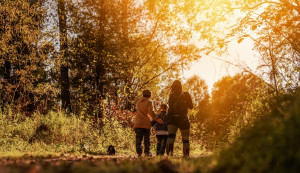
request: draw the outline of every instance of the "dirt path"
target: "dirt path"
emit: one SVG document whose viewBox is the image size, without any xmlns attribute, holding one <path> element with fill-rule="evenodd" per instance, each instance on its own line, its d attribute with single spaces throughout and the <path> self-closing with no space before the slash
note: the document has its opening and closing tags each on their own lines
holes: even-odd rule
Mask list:
<svg viewBox="0 0 300 173">
<path fill-rule="evenodd" d="M 0 158 L 0 173 L 17 172 L 34 173 L 45 172 L 54 173 L 71 172 L 85 173 L 92 172 L 135 172 L 139 173 L 146 172 L 150 173 L 153 172 L 166 172 L 170 173 L 174 172 L 195 172 L 195 158 L 189 159 L 184 159 L 177 157 L 168 158 L 166 157 L 159 157 L 139 158 L 135 156 L 124 155 L 110 156 L 103 155 L 99 156 L 86 155 L 76 156 L 67 156 L 63 155 L 59 156 L 35 157 L 27 155 L 22 156 L 24 157 L 4 157 Z"/>
</svg>

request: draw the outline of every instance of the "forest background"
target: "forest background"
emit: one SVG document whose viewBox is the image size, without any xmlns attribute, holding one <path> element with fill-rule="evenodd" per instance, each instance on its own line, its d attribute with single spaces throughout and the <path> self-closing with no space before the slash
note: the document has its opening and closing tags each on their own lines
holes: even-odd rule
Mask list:
<svg viewBox="0 0 300 173">
<path fill-rule="evenodd" d="M 156 111 L 161 103 L 167 103 L 170 87 L 173 80 L 183 78 L 182 71 L 187 69 L 198 60 L 205 56 L 219 57 L 228 53 L 228 45 L 232 42 L 240 43 L 246 40 L 251 40 L 259 58 L 257 69 L 253 70 L 242 64 L 232 64 L 241 68 L 242 72 L 232 76 L 225 76 L 214 84 L 210 94 L 204 80 L 195 75 L 184 81 L 184 89 L 192 95 L 195 106 L 188 114 L 192 125 L 191 133 L 192 153 L 196 156 L 214 153 L 236 145 L 236 140 L 241 138 L 243 129 L 254 128 L 266 119 L 278 114 L 286 115 L 299 87 L 300 75 L 299 63 L 300 37 L 300 6 L 298 0 L 246 0 L 242 1 L 230 0 L 205 1 L 201 0 L 69 0 L 0 0 L 0 15 L 0 99 L 1 110 L 0 125 L 0 153 L 4 156 L 15 156 L 30 153 L 34 155 L 41 155 L 57 153 L 105 153 L 108 145 L 115 145 L 119 154 L 134 154 L 134 135 L 132 128 L 135 111 L 135 103 L 144 88 L 152 91 Z M 284 124 L 285 115 L 278 120 Z M 155 144 L 154 136 L 151 144 Z M 197 44 L 190 40 L 197 40 Z"/>
</svg>

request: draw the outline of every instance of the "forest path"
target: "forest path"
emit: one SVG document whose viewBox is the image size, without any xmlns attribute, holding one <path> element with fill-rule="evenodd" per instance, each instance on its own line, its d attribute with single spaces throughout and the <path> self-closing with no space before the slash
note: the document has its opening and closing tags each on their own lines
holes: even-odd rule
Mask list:
<svg viewBox="0 0 300 173">
<path fill-rule="evenodd" d="M 102 155 L 91 155 L 69 156 L 62 155 L 58 156 L 34 157 L 29 155 L 25 155 L 22 157 L 4 157 L 0 158 L 0 173 L 15 172 L 37 173 L 40 172 L 85 172 L 83 173 L 92 172 L 172 172 L 195 172 L 195 161 L 201 159 L 206 157 L 193 155 L 191 158 L 187 159 L 180 157 L 143 157 L 139 158 L 134 155 L 118 155 L 114 156 Z"/>
</svg>

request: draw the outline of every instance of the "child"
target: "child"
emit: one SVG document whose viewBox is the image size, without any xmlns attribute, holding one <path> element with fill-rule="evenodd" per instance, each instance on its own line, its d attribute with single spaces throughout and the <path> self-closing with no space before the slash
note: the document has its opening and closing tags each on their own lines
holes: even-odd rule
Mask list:
<svg viewBox="0 0 300 173">
<path fill-rule="evenodd" d="M 134 125 L 136 136 L 136 151 L 139 157 L 140 156 L 141 156 L 143 151 L 141 145 L 144 138 L 144 152 L 145 156 L 149 156 L 150 152 L 150 134 L 151 122 L 149 116 L 150 116 L 156 121 L 161 124 L 163 124 L 163 121 L 154 113 L 152 105 L 152 102 L 149 100 L 151 96 L 151 92 L 148 90 L 144 90 L 142 94 L 143 94 L 143 97 L 138 100 L 137 105 L 137 113 Z"/>
<path fill-rule="evenodd" d="M 165 152 L 166 145 L 168 137 L 168 130 L 166 122 L 167 122 L 167 106 L 166 104 L 162 104 L 160 108 L 160 115 L 159 113 L 158 117 L 163 120 L 164 124 L 160 124 L 155 122 L 153 124 L 157 123 L 156 124 L 155 131 L 156 131 L 157 143 L 157 155 L 161 155 L 163 156 Z"/>
</svg>

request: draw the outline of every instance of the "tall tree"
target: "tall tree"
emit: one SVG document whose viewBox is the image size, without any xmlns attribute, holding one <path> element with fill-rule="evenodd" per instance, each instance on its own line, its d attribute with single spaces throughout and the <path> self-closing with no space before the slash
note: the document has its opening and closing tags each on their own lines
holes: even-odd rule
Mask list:
<svg viewBox="0 0 300 173">
<path fill-rule="evenodd" d="M 33 1 L 18 0 L 10 1 L 0 1 L 1 5 L 0 12 L 1 13 L 0 20 L 1 24 L 0 33 L 0 42 L 1 46 L 0 57 L 0 74 L 1 106 L 10 106 L 15 111 L 23 112 L 27 114 L 30 114 L 41 106 L 42 99 L 43 99 L 51 93 L 46 83 L 47 81 L 47 73 L 45 69 L 46 63 L 46 57 L 48 53 L 47 49 L 50 50 L 48 42 L 40 39 L 44 37 L 41 31 L 41 26 L 43 19 L 43 15 L 44 13 L 39 2 Z"/>
<path fill-rule="evenodd" d="M 196 105 L 193 107 L 198 107 L 201 102 L 205 102 L 207 103 L 209 102 L 209 98 L 208 87 L 204 80 L 198 76 L 196 75 L 193 76 L 187 79 L 183 86 L 193 97 L 193 103 Z"/>
<path fill-rule="evenodd" d="M 251 74 L 238 74 L 232 77 L 230 76 L 225 76 L 220 80 L 215 83 L 212 91 L 211 104 L 213 112 L 212 117 L 212 130 L 216 131 L 222 138 L 231 134 L 230 130 L 233 128 L 238 131 L 243 127 L 247 125 L 251 124 L 269 111 L 268 99 L 272 97 L 269 96 L 272 95 L 272 91 L 263 80 Z"/>
<path fill-rule="evenodd" d="M 206 83 L 203 79 L 196 75 L 193 76 L 187 79 L 183 86 L 187 92 L 188 90 L 191 95 L 193 100 L 194 105 L 195 104 L 194 108 L 197 112 L 195 115 L 195 117 L 199 120 L 203 120 L 209 117 L 211 113 L 210 110 L 210 96 L 208 92 L 208 87 Z"/>
<path fill-rule="evenodd" d="M 184 60 L 179 60 L 172 62 L 169 56 L 173 50 L 169 49 L 161 38 L 168 39 L 167 31 L 163 29 L 158 18 L 152 21 L 151 17 L 147 14 L 147 10 L 141 2 L 134 0 L 103 1 L 99 0 L 87 1 L 79 5 L 73 4 L 79 10 L 74 10 L 72 18 L 78 19 L 74 26 L 76 35 L 72 41 L 72 69 L 70 73 L 72 82 L 72 91 L 77 100 L 82 100 L 86 104 L 86 109 L 94 111 L 92 115 L 102 114 L 99 105 L 104 100 L 120 103 L 121 108 L 128 109 L 132 108 L 132 102 L 142 89 L 146 87 L 152 87 L 158 90 L 157 84 L 160 83 L 164 76 L 173 77 L 173 70 L 178 69 Z M 187 52 L 183 47 L 184 51 L 178 51 L 177 55 L 185 53 L 184 56 L 198 57 L 196 51 Z"/>
<path fill-rule="evenodd" d="M 68 50 L 68 44 L 67 39 L 68 41 L 67 32 L 67 24 L 66 5 L 65 0 L 58 0 L 58 7 L 59 27 L 59 32 L 60 52 L 60 64 L 61 62 L 60 71 L 60 76 L 61 92 L 62 108 L 71 112 L 72 112 L 71 102 L 70 97 L 70 92 L 69 71 L 69 62 L 68 55 L 69 57 Z"/>
</svg>

